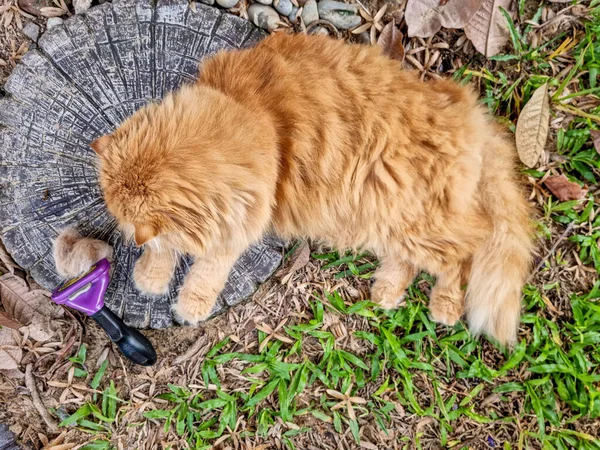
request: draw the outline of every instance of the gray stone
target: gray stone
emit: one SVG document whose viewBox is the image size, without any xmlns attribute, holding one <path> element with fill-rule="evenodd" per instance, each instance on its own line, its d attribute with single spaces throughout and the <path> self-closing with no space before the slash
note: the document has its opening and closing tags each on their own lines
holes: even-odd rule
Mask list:
<svg viewBox="0 0 600 450">
<path fill-rule="evenodd" d="M 216 0 L 199 0 L 200 2 L 210 6 L 214 5 L 215 1 Z"/>
<path fill-rule="evenodd" d="M 73 0 L 73 4 L 74 8 L 76 14 L 82 14 L 86 12 L 90 8 L 92 1 L 93 0 Z"/>
<path fill-rule="evenodd" d="M 251 21 L 257 26 L 266 30 L 273 30 L 277 28 L 280 20 L 279 14 L 270 6 L 255 3 L 250 6 L 248 10 L 248 14 Z"/>
<path fill-rule="evenodd" d="M 288 19 L 293 23 L 295 23 L 298 19 L 300 17 L 299 12 L 300 12 L 300 8 L 293 6 L 292 8 L 292 12 L 288 15 Z"/>
<path fill-rule="evenodd" d="M 362 19 L 358 13 L 358 6 L 354 4 L 349 4 L 331 0 L 321 0 L 318 4 L 318 10 L 320 18 L 328 21 L 333 24 L 336 28 L 345 30 L 355 28 L 361 24 Z"/>
<path fill-rule="evenodd" d="M 21 450 L 21 446 L 17 444 L 16 440 L 14 435 L 5 424 L 0 424 L 0 449 L 5 450 Z"/>
<path fill-rule="evenodd" d="M 48 19 L 46 25 L 47 30 L 49 30 L 53 28 L 62 24 L 63 24 L 64 20 L 62 18 L 58 17 L 52 17 Z"/>
<path fill-rule="evenodd" d="M 272 5 L 273 1 L 274 0 L 255 0 L 259 3 L 265 5 Z"/>
<path fill-rule="evenodd" d="M 237 4 L 239 0 L 216 0 L 218 5 L 222 7 L 227 9 L 232 8 Z"/>
<path fill-rule="evenodd" d="M 308 0 L 305 4 L 303 8 L 302 17 L 301 15 L 303 21 L 305 25 L 309 25 L 315 21 L 319 20 L 319 13 L 316 1 L 314 0 Z"/>
<path fill-rule="evenodd" d="M 371 44 L 371 40 L 370 33 L 366 31 L 361 33 L 357 36 L 357 41 L 362 44 L 369 45 Z"/>
<path fill-rule="evenodd" d="M 281 15 L 288 16 L 291 14 L 294 6 L 291 1 L 292 0 L 273 0 L 273 5 L 275 8 Z"/>
<path fill-rule="evenodd" d="M 52 255 L 52 241 L 64 226 L 73 226 L 85 236 L 101 239 L 113 247 L 115 258 L 112 279 L 105 297 L 105 304 L 129 325 L 139 328 L 164 328 L 176 325 L 170 310 L 192 261 L 189 257 L 181 260 L 167 293 L 159 296 L 144 295 L 137 290 L 132 280 L 133 267 L 142 252 L 127 241 L 115 227 L 115 222 L 107 210 L 99 187 L 96 156 L 88 144 L 100 136 L 109 133 L 139 108 L 196 79 L 199 62 L 218 51 L 249 48 L 267 35 L 248 21 L 197 2 L 192 8 L 187 0 L 120 0 L 92 8 L 84 15 L 75 15 L 63 21 L 64 25 L 42 35 L 38 41 L 38 49 L 27 52 L 4 85 L 6 96 L 0 100 L 0 238 L 18 264 L 29 271 L 34 280 L 50 291 L 62 281 L 56 270 Z M 282 260 L 281 241 L 271 236 L 266 236 L 242 255 L 232 269 L 213 315 L 250 297 L 273 272 Z"/>
<path fill-rule="evenodd" d="M 313 35 L 320 35 L 327 36 L 329 35 L 329 31 L 326 27 L 321 25 L 317 25 L 310 30 L 308 34 Z"/>
<path fill-rule="evenodd" d="M 26 25 L 22 28 L 22 33 L 30 39 L 35 42 L 37 42 L 40 32 L 40 27 L 36 24 L 32 22 L 31 22 Z"/>
</svg>

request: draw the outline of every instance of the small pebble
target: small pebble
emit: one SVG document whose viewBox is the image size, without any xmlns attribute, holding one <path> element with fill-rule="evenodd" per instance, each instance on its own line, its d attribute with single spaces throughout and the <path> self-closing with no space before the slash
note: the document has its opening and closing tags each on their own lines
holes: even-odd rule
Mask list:
<svg viewBox="0 0 600 450">
<path fill-rule="evenodd" d="M 310 30 L 308 34 L 313 35 L 319 35 L 328 36 L 329 34 L 329 30 L 325 27 L 321 25 L 317 25 Z"/>
<path fill-rule="evenodd" d="M 271 5 L 273 2 L 273 0 L 255 0 L 259 3 L 265 5 Z"/>
<path fill-rule="evenodd" d="M 222 7 L 227 9 L 232 8 L 238 3 L 238 0 L 216 0 L 217 4 Z"/>
<path fill-rule="evenodd" d="M 281 15 L 288 16 L 291 14 L 294 6 L 291 1 L 292 0 L 273 0 L 273 5 L 275 8 Z"/>
<path fill-rule="evenodd" d="M 357 37 L 357 41 L 362 44 L 370 45 L 371 43 L 370 33 L 365 31 L 365 32 L 360 33 Z"/>
<path fill-rule="evenodd" d="M 206 4 L 210 6 L 214 5 L 215 1 L 216 0 L 198 0 L 202 3 Z"/>
<path fill-rule="evenodd" d="M 40 32 L 40 27 L 36 24 L 31 22 L 26 25 L 22 28 L 22 33 L 30 39 L 35 42 L 37 42 Z"/>
<path fill-rule="evenodd" d="M 319 11 L 315 0 L 308 0 L 304 5 L 302 15 L 303 22 L 307 26 L 316 21 L 319 20 Z"/>
<path fill-rule="evenodd" d="M 92 0 L 73 0 L 73 4 L 74 8 L 76 14 L 82 14 L 86 12 L 91 6 Z"/>
<path fill-rule="evenodd" d="M 50 17 L 52 18 L 48 18 L 46 26 L 47 30 L 51 29 L 63 23 L 63 19 L 59 17 Z"/>
<path fill-rule="evenodd" d="M 362 20 L 358 13 L 358 9 L 357 5 L 344 3 L 332 0 L 323 0 L 318 3 L 318 10 L 320 18 L 328 21 L 334 25 L 337 29 L 350 29 L 355 28 L 361 24 Z"/>
<path fill-rule="evenodd" d="M 297 21 L 300 16 L 299 14 L 300 8 L 293 6 L 292 8 L 292 12 L 288 15 L 288 19 L 293 23 L 294 23 Z"/>
<path fill-rule="evenodd" d="M 273 30 L 277 28 L 280 20 L 279 14 L 272 7 L 255 3 L 250 6 L 248 10 L 249 19 L 257 26 L 266 30 Z"/>
</svg>

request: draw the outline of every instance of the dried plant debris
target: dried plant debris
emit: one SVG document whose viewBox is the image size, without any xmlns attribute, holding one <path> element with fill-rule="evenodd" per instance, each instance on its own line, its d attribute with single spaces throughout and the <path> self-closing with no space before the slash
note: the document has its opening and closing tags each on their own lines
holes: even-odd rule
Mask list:
<svg viewBox="0 0 600 450">
<path fill-rule="evenodd" d="M 51 302 L 49 293 L 42 290 L 30 290 L 26 282 L 22 279 L 9 273 L 4 275 L 0 276 L 0 299 L 5 310 L 11 318 L 24 324 L 28 329 L 29 335 L 34 339 L 40 341 L 48 341 L 54 334 L 54 325 L 53 320 L 62 316 L 62 309 Z"/>
<path fill-rule="evenodd" d="M 468 22 L 480 6 L 482 0 L 451 0 L 447 1 L 433 0 L 408 0 L 405 13 L 405 18 L 408 28 L 408 36 L 429 37 L 435 35 L 442 27 L 449 28 L 463 28 Z"/>
<path fill-rule="evenodd" d="M 477 10 L 472 16 L 464 28 L 466 35 L 471 41 L 476 49 L 481 53 L 487 57 L 493 56 L 499 53 L 507 43 L 509 38 L 509 32 L 508 23 L 505 15 L 510 9 L 512 0 L 483 0 Z"/>
<path fill-rule="evenodd" d="M 516 131 L 516 142 L 518 154 L 523 164 L 529 167 L 534 167 L 539 159 L 540 155 L 544 148 L 548 137 L 549 127 L 550 106 L 548 92 L 548 84 L 544 82 L 533 94 L 519 116 Z"/>
<path fill-rule="evenodd" d="M 586 197 L 588 189 L 579 185 L 579 184 L 569 180 L 564 174 L 547 177 L 544 183 L 549 190 L 562 202 L 582 199 Z"/>
</svg>

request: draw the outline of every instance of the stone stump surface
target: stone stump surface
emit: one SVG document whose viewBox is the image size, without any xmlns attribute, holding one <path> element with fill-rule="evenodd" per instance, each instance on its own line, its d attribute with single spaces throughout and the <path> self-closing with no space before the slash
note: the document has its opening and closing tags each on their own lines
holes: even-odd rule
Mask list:
<svg viewBox="0 0 600 450">
<path fill-rule="evenodd" d="M 103 239 L 115 249 L 115 269 L 105 303 L 130 325 L 140 328 L 164 328 L 174 325 L 171 308 L 191 260 L 182 260 L 167 294 L 161 297 L 140 295 L 132 280 L 133 265 L 142 252 L 124 241 L 112 217 L 108 214 L 99 188 L 96 156 L 88 144 L 98 137 L 111 132 L 126 118 L 147 103 L 161 98 L 168 92 L 196 79 L 199 61 L 221 50 L 245 48 L 256 44 L 265 34 L 249 22 L 215 8 L 183 0 L 155 1 L 128 0 L 102 4 L 47 31 L 38 41 L 38 46 L 27 53 L 5 84 L 6 96 L 0 100 L 0 236 L 13 258 L 45 288 L 53 289 L 62 281 L 56 273 L 52 253 L 52 240 L 65 226 L 75 226 L 83 235 Z M 282 243 L 278 238 L 268 236 L 244 254 L 236 264 L 214 311 L 217 314 L 249 297 L 275 270 L 282 260 Z"/>
</svg>

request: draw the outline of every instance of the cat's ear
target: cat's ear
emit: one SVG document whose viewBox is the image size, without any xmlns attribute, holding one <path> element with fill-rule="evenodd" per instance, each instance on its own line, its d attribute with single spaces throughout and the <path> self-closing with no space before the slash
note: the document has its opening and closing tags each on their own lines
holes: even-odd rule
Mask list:
<svg viewBox="0 0 600 450">
<path fill-rule="evenodd" d="M 90 145 L 97 155 L 102 156 L 105 152 L 109 145 L 112 140 L 112 136 L 110 135 L 104 135 L 92 142 Z"/>
<path fill-rule="evenodd" d="M 152 226 L 148 225 L 135 225 L 135 234 L 134 238 L 137 246 L 140 246 L 146 243 L 158 235 L 155 230 Z"/>
</svg>

